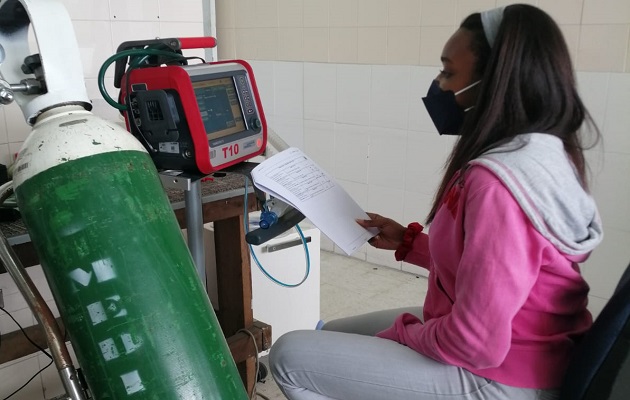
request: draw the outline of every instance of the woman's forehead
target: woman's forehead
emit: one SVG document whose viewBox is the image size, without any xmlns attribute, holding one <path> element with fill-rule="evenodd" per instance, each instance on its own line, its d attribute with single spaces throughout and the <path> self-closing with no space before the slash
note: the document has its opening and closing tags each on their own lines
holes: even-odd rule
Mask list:
<svg viewBox="0 0 630 400">
<path fill-rule="evenodd" d="M 454 64 L 469 64 L 473 65 L 476 57 L 472 50 L 471 42 L 473 35 L 470 31 L 462 28 L 460 28 L 451 36 L 445 44 L 443 49 L 441 58 L 443 63 Z"/>
</svg>

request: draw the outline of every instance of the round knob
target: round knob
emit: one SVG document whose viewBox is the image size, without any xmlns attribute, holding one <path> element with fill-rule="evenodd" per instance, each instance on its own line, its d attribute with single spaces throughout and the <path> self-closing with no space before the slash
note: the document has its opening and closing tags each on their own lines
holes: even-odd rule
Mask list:
<svg viewBox="0 0 630 400">
<path fill-rule="evenodd" d="M 12 103 L 14 99 L 14 95 L 12 91 L 10 89 L 4 88 L 0 88 L 0 102 L 2 105 L 6 105 Z"/>
<path fill-rule="evenodd" d="M 251 126 L 254 130 L 258 130 L 262 128 L 262 125 L 261 120 L 255 117 L 250 120 L 250 124 Z"/>
</svg>

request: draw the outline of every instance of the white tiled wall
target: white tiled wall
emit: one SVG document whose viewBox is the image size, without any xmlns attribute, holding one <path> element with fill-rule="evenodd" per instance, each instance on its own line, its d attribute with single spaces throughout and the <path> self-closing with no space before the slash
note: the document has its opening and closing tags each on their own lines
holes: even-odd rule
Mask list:
<svg viewBox="0 0 630 400">
<path fill-rule="evenodd" d="M 364 208 L 393 217 L 403 224 L 426 217 L 445 160 L 454 140 L 438 136 L 421 100 L 438 71 L 440 53 L 444 42 L 469 13 L 516 2 L 507 0 L 237 0 L 217 3 L 217 30 L 219 58 L 243 57 L 253 64 L 271 126 L 290 144 L 301 148 L 337 178 Z M 603 134 L 603 143 L 588 152 L 593 178 L 592 189 L 600 207 L 605 229 L 605 242 L 583 266 L 585 275 L 591 284 L 591 309 L 597 314 L 611 293 L 622 271 L 630 260 L 630 190 L 625 183 L 630 172 L 630 113 L 630 2 L 626 0 L 532 0 L 518 1 L 540 6 L 558 22 L 566 38 L 576 69 L 581 95 Z M 391 255 L 365 246 L 352 256 L 406 270 L 417 272 L 417 267 L 392 261 Z M 293 35 L 292 46 L 276 52 L 268 47 L 281 46 L 279 39 L 289 26 Z M 263 53 L 253 42 L 264 29 L 271 35 Z M 321 247 L 337 251 L 333 243 L 323 238 Z M 301 127 L 295 119 L 300 113 L 298 107 L 303 107 Z M 288 118 L 295 130 L 288 132 Z M 261 7 L 266 7 L 264 14 L 257 14 Z M 298 75 L 304 77 L 302 82 L 295 82 Z"/>
<path fill-rule="evenodd" d="M 291 94 L 290 108 L 283 109 L 286 100 L 263 90 L 264 108 L 275 110 L 271 126 L 291 145 L 301 148 L 342 183 L 365 209 L 393 217 L 404 224 L 414 220 L 423 220 L 427 213 L 445 161 L 454 139 L 438 136 L 420 100 L 436 72 L 435 67 L 313 63 L 293 63 L 274 61 L 252 61 L 257 80 L 266 82 L 266 87 L 277 93 L 286 83 L 275 84 L 282 76 L 275 71 L 304 70 L 303 92 L 300 88 Z M 599 204 L 606 232 L 604 243 L 584 265 L 585 274 L 592 282 L 591 296 L 603 299 L 609 297 L 622 271 L 630 261 L 630 247 L 622 243 L 630 243 L 630 186 L 625 184 L 630 173 L 630 141 L 628 113 L 624 111 L 630 101 L 630 73 L 577 72 L 580 92 L 603 134 L 603 142 L 587 152 L 593 180 L 592 189 Z M 383 253 L 366 246 L 352 256 L 416 272 L 416 267 L 392 262 L 390 253 Z M 303 125 L 295 127 L 294 131 L 286 131 L 288 117 L 278 116 L 284 114 L 296 115 L 296 104 L 304 107 Z M 333 244 L 324 238 L 322 244 L 325 249 L 336 250 Z M 592 301 L 594 312 L 599 312 L 598 299 Z"/>
<path fill-rule="evenodd" d="M 113 54 L 122 41 L 150 39 L 157 37 L 195 37 L 204 35 L 204 14 L 213 0 L 149 0 L 137 1 L 115 0 L 62 0 L 72 20 L 80 50 L 88 95 L 92 101 L 95 114 L 111 120 L 119 120 L 118 112 L 104 101 L 98 90 L 97 81 L 98 71 L 104 61 Z M 12 154 L 16 154 L 30 131 L 18 106 L 13 104 L 0 107 L 0 163 L 7 165 L 12 161 Z M 48 358 L 42 355 L 34 354 L 0 366 L 0 398 L 4 398 L 24 383 L 40 369 L 48 364 Z M 51 366 L 11 399 L 20 400 L 31 400 L 50 399 L 64 392 L 55 367 Z M 0 287 L 3 291 L 6 310 L 10 312 L 23 327 L 35 325 L 35 319 L 7 273 L 0 275 Z M 57 317 L 58 313 L 40 266 L 27 269 Z M 14 322 L 5 314 L 0 311 L 0 334 L 18 330 Z M 113 66 L 107 70 L 106 83 L 109 92 L 114 98 L 117 92 L 113 85 Z M 202 50 L 184 50 L 184 55 L 203 57 L 206 53 Z"/>
<path fill-rule="evenodd" d="M 565 35 L 578 71 L 629 72 L 628 40 L 630 35 L 630 3 L 626 0 L 534 0 L 524 1 L 502 0 L 233 0 L 217 2 L 217 35 L 220 40 L 221 58 L 241 58 L 249 60 L 408 65 L 438 65 L 442 45 L 462 19 L 473 12 L 518 2 L 536 5 L 548 12 L 558 23 Z"/>
</svg>

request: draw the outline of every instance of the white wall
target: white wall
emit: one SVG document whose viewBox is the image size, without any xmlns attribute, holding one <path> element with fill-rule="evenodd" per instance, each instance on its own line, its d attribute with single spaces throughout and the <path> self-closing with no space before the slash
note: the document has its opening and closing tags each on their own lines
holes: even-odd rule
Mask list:
<svg viewBox="0 0 630 400">
<path fill-rule="evenodd" d="M 626 183 L 630 174 L 630 40 L 630 1 L 626 0 L 236 0 L 217 3 L 217 31 L 219 59 L 244 58 L 253 64 L 271 126 L 290 144 L 301 148 L 336 177 L 366 210 L 386 214 L 404 224 L 425 219 L 444 162 L 452 143 L 452 138 L 439 137 L 427 115 L 421 100 L 438 71 L 442 46 L 464 17 L 472 12 L 517 2 L 531 3 L 545 10 L 557 21 L 565 36 L 576 68 L 580 93 L 603 134 L 603 144 L 588 153 L 593 173 L 593 192 L 601 210 L 605 232 L 604 242 L 584 265 L 584 274 L 591 287 L 590 307 L 596 315 L 612 292 L 623 270 L 630 261 L 630 186 Z M 401 269 L 417 271 L 416 267 L 394 262 L 391 254 L 365 246 L 355 257 Z M 322 240 L 322 247 L 335 250 L 332 243 Z"/>
</svg>

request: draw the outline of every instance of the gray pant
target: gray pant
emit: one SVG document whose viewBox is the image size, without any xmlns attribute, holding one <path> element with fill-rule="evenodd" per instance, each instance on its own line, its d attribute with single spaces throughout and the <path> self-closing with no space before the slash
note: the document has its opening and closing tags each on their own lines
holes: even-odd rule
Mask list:
<svg viewBox="0 0 630 400">
<path fill-rule="evenodd" d="M 422 318 L 421 308 L 411 308 L 381 311 L 332 321 L 324 325 L 321 331 L 294 331 L 281 336 L 272 347 L 270 354 L 270 368 L 275 380 L 284 394 L 291 400 L 323 400 L 327 399 L 346 400 L 490 400 L 552 400 L 557 398 L 555 391 L 548 391 L 510 387 L 473 374 L 461 368 L 437 362 L 405 346 L 389 340 L 374 337 L 375 333 L 390 326 L 395 318 L 403 312 L 410 312 Z"/>
</svg>

